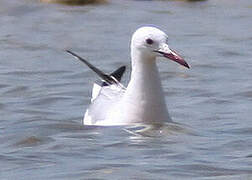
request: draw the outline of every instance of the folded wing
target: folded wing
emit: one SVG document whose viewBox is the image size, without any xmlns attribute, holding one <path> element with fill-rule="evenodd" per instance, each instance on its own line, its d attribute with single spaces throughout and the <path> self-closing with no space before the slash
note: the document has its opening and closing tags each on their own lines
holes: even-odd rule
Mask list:
<svg viewBox="0 0 252 180">
<path fill-rule="evenodd" d="M 120 83 L 122 77 L 126 69 L 126 66 L 122 66 L 117 69 L 110 74 L 107 74 L 102 71 L 90 63 L 88 61 L 69 50 L 65 50 L 67 52 L 85 64 L 100 77 L 100 80 L 98 80 L 94 83 L 92 93 L 91 103 L 85 114 L 83 121 L 84 125 L 92 125 L 96 124 L 96 122 L 105 120 L 106 116 L 110 109 L 117 101 L 121 98 L 125 91 L 125 87 Z"/>
</svg>

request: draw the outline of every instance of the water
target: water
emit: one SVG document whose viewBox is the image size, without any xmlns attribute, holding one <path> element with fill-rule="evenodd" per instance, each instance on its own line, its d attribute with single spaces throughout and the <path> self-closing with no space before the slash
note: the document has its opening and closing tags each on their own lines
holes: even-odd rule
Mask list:
<svg viewBox="0 0 252 180">
<path fill-rule="evenodd" d="M 0 5 L 0 123 L 0 179 L 222 179 L 252 179 L 252 173 L 252 108 L 252 23 L 252 2 L 248 0 L 212 0 L 196 2 L 178 1 L 111 1 L 107 4 L 81 7 L 43 4 L 33 0 L 1 0 Z M 184 56 L 192 68 L 188 70 L 174 63 L 160 60 L 159 65 L 167 103 L 171 115 L 176 124 L 167 124 L 163 127 L 154 127 L 146 130 L 145 127 L 84 127 L 81 123 L 84 112 L 89 102 L 92 83 L 96 78 L 85 66 L 64 52 L 63 49 L 72 49 L 109 73 L 121 65 L 130 67 L 129 44 L 131 34 L 142 24 L 154 24 L 165 30 L 170 37 L 169 45 Z"/>
</svg>

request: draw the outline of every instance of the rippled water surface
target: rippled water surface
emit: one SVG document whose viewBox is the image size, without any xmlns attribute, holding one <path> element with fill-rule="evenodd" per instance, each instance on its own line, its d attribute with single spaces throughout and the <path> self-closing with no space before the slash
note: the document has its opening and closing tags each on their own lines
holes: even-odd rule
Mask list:
<svg viewBox="0 0 252 180">
<path fill-rule="evenodd" d="M 43 4 L 33 0 L 0 0 L 0 154 L 0 179 L 170 179 L 252 179 L 252 173 L 252 20 L 252 2 L 248 0 L 211 0 L 194 2 L 184 1 L 110 1 L 106 5 L 68 6 L 53 4 Z M 129 74 L 130 65 L 129 44 L 131 34 L 142 24 L 154 24 L 166 31 L 170 38 L 169 44 L 184 56 L 192 68 L 188 70 L 168 61 L 159 61 L 160 72 L 170 114 L 176 123 L 158 127 L 84 127 L 81 123 L 84 112 L 89 102 L 92 83 L 96 78 L 93 73 L 82 64 L 65 53 L 63 49 L 71 49 L 90 60 L 94 64 L 109 72 L 122 65 L 127 65 Z M 129 80 L 125 77 L 124 84 Z"/>
</svg>

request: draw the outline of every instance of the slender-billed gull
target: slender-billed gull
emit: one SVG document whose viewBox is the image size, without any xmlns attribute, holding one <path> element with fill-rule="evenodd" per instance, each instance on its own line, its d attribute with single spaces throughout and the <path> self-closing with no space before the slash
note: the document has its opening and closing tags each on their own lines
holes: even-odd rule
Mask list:
<svg viewBox="0 0 252 180">
<path fill-rule="evenodd" d="M 83 121 L 84 125 L 100 125 L 104 126 L 136 124 L 140 123 L 147 124 L 161 124 L 165 122 L 172 122 L 166 106 L 165 99 L 156 62 L 157 57 L 162 57 L 169 59 L 189 68 L 187 62 L 174 51 L 170 49 L 167 43 L 168 41 L 168 36 L 162 31 L 155 27 L 148 26 L 146 27 L 142 27 L 136 30 L 132 37 L 131 44 L 131 60 L 132 68 L 131 77 L 128 86 L 124 87 L 120 82 L 121 77 L 125 70 L 125 66 L 122 66 L 111 74 L 106 74 L 76 54 L 68 50 L 66 51 L 71 54 L 83 62 L 95 72 L 96 72 L 101 79 L 103 83 L 94 83 L 91 101 L 91 103 L 85 114 Z"/>
</svg>

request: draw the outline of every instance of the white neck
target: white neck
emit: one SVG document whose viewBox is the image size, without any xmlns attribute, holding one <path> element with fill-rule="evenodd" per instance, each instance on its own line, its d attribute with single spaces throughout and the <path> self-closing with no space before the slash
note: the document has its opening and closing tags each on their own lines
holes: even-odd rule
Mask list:
<svg viewBox="0 0 252 180">
<path fill-rule="evenodd" d="M 147 56 L 143 56 L 147 53 L 142 53 L 137 50 L 132 49 L 131 53 L 132 63 L 132 68 L 131 79 L 128 86 L 124 97 L 124 101 L 127 105 L 126 112 L 128 109 L 128 113 L 133 113 L 135 117 L 140 118 L 136 121 L 145 122 L 156 123 L 160 123 L 167 120 L 168 121 L 170 120 L 166 106 L 164 94 L 162 88 L 158 70 L 156 65 L 156 61 L 155 57 Z"/>
</svg>

